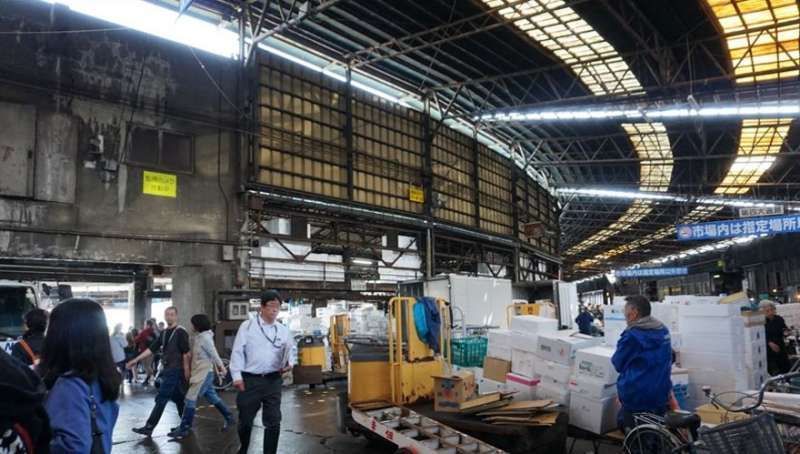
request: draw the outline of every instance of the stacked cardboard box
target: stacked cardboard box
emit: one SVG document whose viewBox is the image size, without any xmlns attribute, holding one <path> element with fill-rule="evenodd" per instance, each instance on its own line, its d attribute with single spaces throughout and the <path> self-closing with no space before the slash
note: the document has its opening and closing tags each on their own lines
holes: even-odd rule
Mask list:
<svg viewBox="0 0 800 454">
<path fill-rule="evenodd" d="M 679 320 L 681 335 L 681 366 L 689 371 L 689 410 L 704 402 L 703 386 L 710 386 L 713 392 L 737 391 L 758 388 L 766 376 L 766 355 L 763 337 L 764 327 L 764 318 L 762 314 L 742 315 L 740 304 L 695 304 L 681 307 Z"/>
<path fill-rule="evenodd" d="M 616 426 L 616 418 L 618 410 L 616 382 L 618 375 L 611 362 L 615 349 L 607 346 L 598 346 L 579 350 L 575 355 L 575 366 L 576 374 L 570 381 L 570 424 L 597 434 L 602 434 L 613 430 Z"/>
</svg>

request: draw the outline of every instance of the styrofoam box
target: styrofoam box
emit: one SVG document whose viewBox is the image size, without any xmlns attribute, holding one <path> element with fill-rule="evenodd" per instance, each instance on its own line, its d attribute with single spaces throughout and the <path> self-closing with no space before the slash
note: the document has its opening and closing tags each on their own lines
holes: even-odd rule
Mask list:
<svg viewBox="0 0 800 454">
<path fill-rule="evenodd" d="M 707 368 L 723 370 L 744 370 L 746 366 L 744 356 L 736 353 L 723 353 L 717 352 L 713 353 L 699 352 L 692 350 L 681 350 L 681 366 L 687 368 Z"/>
<path fill-rule="evenodd" d="M 615 349 L 607 346 L 597 346 L 579 350 L 576 354 L 575 359 L 575 369 L 578 376 L 585 376 L 594 378 L 608 384 L 612 383 L 616 383 L 618 374 L 611 362 L 611 357 L 613 356 Z"/>
<path fill-rule="evenodd" d="M 626 328 L 626 324 L 624 323 L 618 325 L 616 324 L 609 324 L 607 323 L 604 328 L 604 344 L 612 348 L 616 346 L 622 334 Z"/>
<path fill-rule="evenodd" d="M 537 353 L 541 358 L 567 365 L 571 365 L 578 350 L 598 345 L 602 342 L 602 338 L 576 334 L 573 332 L 561 332 L 557 333 L 540 334 L 538 341 L 539 347 Z"/>
<path fill-rule="evenodd" d="M 511 343 L 510 347 L 529 352 L 536 353 L 538 348 L 538 335 L 534 334 L 516 331 L 513 331 L 511 335 Z"/>
<path fill-rule="evenodd" d="M 493 329 L 488 331 L 487 336 L 489 346 L 502 347 L 507 348 L 511 348 L 513 344 L 512 341 L 512 331 L 504 329 Z"/>
<path fill-rule="evenodd" d="M 530 315 L 520 315 L 512 317 L 511 322 L 511 330 L 535 334 L 546 332 L 554 332 L 558 330 L 558 321 L 555 319 L 541 317 Z"/>
<path fill-rule="evenodd" d="M 567 384 L 557 384 L 542 382 L 540 382 L 536 388 L 536 395 L 538 399 L 547 400 L 551 400 L 556 403 L 563 405 L 569 405 L 570 399 L 570 391 Z"/>
<path fill-rule="evenodd" d="M 487 347 L 487 356 L 505 360 L 508 361 L 512 361 L 512 349 L 509 347 L 499 347 L 489 344 Z"/>
<path fill-rule="evenodd" d="M 617 395 L 617 390 L 616 383 L 609 384 L 595 378 L 583 376 L 579 376 L 570 380 L 569 388 L 573 395 L 577 394 L 586 397 L 594 399 L 601 399 L 609 397 L 613 397 Z"/>
<path fill-rule="evenodd" d="M 513 373 L 525 376 L 532 377 L 536 376 L 535 368 L 535 364 L 541 360 L 533 353 L 514 348 L 512 349 L 511 370 Z"/>
<path fill-rule="evenodd" d="M 536 399 L 538 394 L 538 388 L 539 380 L 535 378 L 512 373 L 508 373 L 506 376 L 506 382 L 507 392 L 515 392 L 513 398 L 518 401 L 531 400 Z"/>
<path fill-rule="evenodd" d="M 718 304 L 721 298 L 718 296 L 707 296 L 685 295 L 666 295 L 664 298 L 664 303 L 687 305 L 695 305 Z"/>
<path fill-rule="evenodd" d="M 719 393 L 729 391 L 740 391 L 748 389 L 748 385 L 749 379 L 747 370 L 726 370 L 698 369 L 688 368 L 690 387 L 693 391 L 692 396 L 703 396 L 702 386 L 710 386 L 713 393 Z"/>
<path fill-rule="evenodd" d="M 689 305 L 680 309 L 680 318 L 706 317 L 732 317 L 740 315 L 743 304 L 700 304 L 698 305 Z"/>
<path fill-rule="evenodd" d="M 573 394 L 570 398 L 570 408 L 569 423 L 572 425 L 596 434 L 604 434 L 614 429 L 617 425 L 616 419 L 619 408 L 614 397 L 609 397 L 602 399 L 593 399 L 580 395 Z"/>
<path fill-rule="evenodd" d="M 606 344 L 612 347 L 615 347 L 622 333 L 627 327 L 627 325 L 624 314 L 624 306 L 610 305 L 603 307 L 604 317 L 603 321 L 604 327 L 604 340 Z"/>
<path fill-rule="evenodd" d="M 543 359 L 539 359 L 535 364 L 534 370 L 536 375 L 548 378 L 555 382 L 565 385 L 569 383 L 570 378 L 572 374 L 572 367 L 559 363 Z"/>
<path fill-rule="evenodd" d="M 480 394 L 484 394 L 494 392 L 508 392 L 508 385 L 505 383 L 498 382 L 487 378 L 483 378 L 478 381 L 478 389 Z"/>
<path fill-rule="evenodd" d="M 718 334 L 700 335 L 692 333 L 688 334 L 682 333 L 681 338 L 681 353 L 686 352 L 723 353 L 737 353 L 743 355 L 745 349 L 740 337 L 729 334 Z"/>
<path fill-rule="evenodd" d="M 765 343 L 765 326 L 757 326 L 745 327 L 743 331 L 743 338 L 744 342 L 758 342 Z"/>
<path fill-rule="evenodd" d="M 712 317 L 684 317 L 681 312 L 680 322 L 680 330 L 683 342 L 685 342 L 687 335 L 699 334 L 702 335 L 728 334 L 734 334 L 741 335 L 744 325 L 743 317 L 732 317 L 728 318 L 711 316 Z"/>
<path fill-rule="evenodd" d="M 671 379 L 673 386 L 678 385 L 688 385 L 690 381 L 689 378 L 689 369 L 673 367 L 671 373 Z"/>
<path fill-rule="evenodd" d="M 667 303 L 656 303 L 651 305 L 651 315 L 665 325 L 671 333 L 679 332 L 679 313 L 680 305 Z"/>
</svg>

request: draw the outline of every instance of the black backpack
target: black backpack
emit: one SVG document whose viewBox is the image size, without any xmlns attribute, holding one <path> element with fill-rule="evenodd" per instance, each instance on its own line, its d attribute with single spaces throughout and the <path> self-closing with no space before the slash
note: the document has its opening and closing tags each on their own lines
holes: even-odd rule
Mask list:
<svg viewBox="0 0 800 454">
<path fill-rule="evenodd" d="M 28 367 L 9 355 L 4 351 L 0 350 L 0 449 L 6 449 L 10 452 L 15 452 L 31 454 L 49 454 L 49 444 L 52 436 L 48 417 L 44 405 L 46 391 L 39 377 Z"/>
</svg>

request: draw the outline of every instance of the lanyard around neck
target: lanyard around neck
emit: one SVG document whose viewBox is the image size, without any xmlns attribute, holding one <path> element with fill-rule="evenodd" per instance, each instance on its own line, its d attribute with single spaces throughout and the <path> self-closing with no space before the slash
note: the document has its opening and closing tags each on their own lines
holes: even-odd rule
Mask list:
<svg viewBox="0 0 800 454">
<path fill-rule="evenodd" d="M 259 317 L 258 315 L 257 320 L 259 328 L 263 335 L 273 347 L 277 347 L 275 343 L 277 339 L 278 333 L 277 325 L 273 324 L 274 331 L 274 335 L 272 339 L 269 338 L 265 331 L 264 331 L 260 315 Z"/>
</svg>

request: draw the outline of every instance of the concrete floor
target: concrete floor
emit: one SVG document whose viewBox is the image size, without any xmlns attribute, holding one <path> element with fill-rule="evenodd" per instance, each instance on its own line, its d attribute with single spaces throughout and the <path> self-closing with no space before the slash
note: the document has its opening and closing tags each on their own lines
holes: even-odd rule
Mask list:
<svg viewBox="0 0 800 454">
<path fill-rule="evenodd" d="M 120 415 L 114 431 L 113 442 L 113 453 L 199 454 L 204 453 L 225 454 L 238 452 L 238 439 L 235 429 L 223 434 L 220 430 L 222 419 L 218 412 L 201 400 L 195 420 L 194 434 L 180 442 L 170 440 L 166 435 L 172 427 L 178 426 L 179 418 L 175 406 L 170 403 L 151 439 L 131 432 L 131 428 L 143 426 L 153 405 L 154 388 L 138 385 L 126 386 L 120 401 Z M 326 454 L 335 453 L 358 454 L 392 454 L 395 450 L 394 446 L 371 442 L 362 437 L 355 437 L 337 432 L 336 413 L 337 394 L 344 389 L 344 383 L 312 389 L 305 387 L 286 387 L 283 394 L 282 405 L 283 422 L 279 448 L 280 454 Z M 259 415 L 256 419 L 256 428 L 253 433 L 250 453 L 260 452 L 262 434 Z M 573 453 L 583 454 L 591 451 L 591 445 L 579 440 Z M 226 392 L 221 395 L 235 413 L 235 392 Z M 598 454 L 611 454 L 620 451 L 616 449 L 603 447 Z"/>
</svg>

